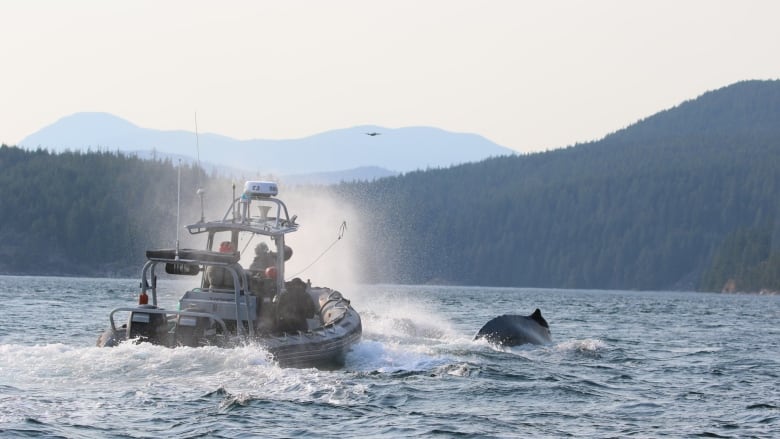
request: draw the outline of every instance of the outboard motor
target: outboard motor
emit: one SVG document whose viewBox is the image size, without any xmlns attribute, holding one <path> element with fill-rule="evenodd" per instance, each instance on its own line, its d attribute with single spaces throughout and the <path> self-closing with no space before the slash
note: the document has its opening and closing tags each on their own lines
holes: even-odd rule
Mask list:
<svg viewBox="0 0 780 439">
<path fill-rule="evenodd" d="M 167 332 L 167 326 L 165 314 L 151 313 L 147 313 L 139 311 L 135 311 L 130 314 L 127 326 L 127 339 L 138 339 L 139 342 L 147 342 L 160 345 L 165 345 L 164 338 Z M 157 306 L 145 304 L 137 306 L 138 308 L 157 309 Z"/>
<path fill-rule="evenodd" d="M 216 334 L 216 330 L 214 326 L 214 321 L 208 317 L 179 315 L 176 320 L 176 324 L 174 336 L 176 346 L 183 346 L 196 347 L 204 345 L 211 338 L 213 339 Z M 201 310 L 194 308 L 188 308 L 187 311 L 192 311 L 196 312 Z"/>
</svg>

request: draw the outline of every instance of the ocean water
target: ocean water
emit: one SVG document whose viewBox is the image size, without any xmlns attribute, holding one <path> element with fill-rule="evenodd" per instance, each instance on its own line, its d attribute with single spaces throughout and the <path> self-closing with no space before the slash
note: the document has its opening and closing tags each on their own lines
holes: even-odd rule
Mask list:
<svg viewBox="0 0 780 439">
<path fill-rule="evenodd" d="M 107 325 L 110 309 L 135 303 L 137 279 L 97 279 L 0 276 L 0 437 L 130 438 L 173 437 L 334 437 L 660 437 L 780 437 L 780 297 L 691 293 L 478 288 L 386 285 L 340 288 L 363 317 L 364 335 L 342 370 L 282 369 L 273 364 L 261 348 L 251 345 L 234 349 L 202 348 L 169 349 L 143 344 L 104 348 L 93 347 L 97 336 Z M 481 325 L 500 313 L 528 314 L 539 307 L 552 328 L 553 344 L 502 349 L 471 339 Z M 172 308 L 185 283 L 161 280 L 160 304 Z"/>
</svg>

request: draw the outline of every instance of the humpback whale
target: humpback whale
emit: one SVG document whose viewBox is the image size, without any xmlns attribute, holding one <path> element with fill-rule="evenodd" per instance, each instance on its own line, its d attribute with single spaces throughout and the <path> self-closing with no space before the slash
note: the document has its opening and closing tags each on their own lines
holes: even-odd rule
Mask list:
<svg viewBox="0 0 780 439">
<path fill-rule="evenodd" d="M 492 319 L 485 324 L 478 332 L 473 339 L 475 340 L 483 338 L 491 343 L 502 346 L 514 346 L 524 344 L 544 344 L 552 342 L 551 336 L 548 323 L 543 317 L 538 307 L 531 315 L 527 316 L 506 314 Z"/>
</svg>

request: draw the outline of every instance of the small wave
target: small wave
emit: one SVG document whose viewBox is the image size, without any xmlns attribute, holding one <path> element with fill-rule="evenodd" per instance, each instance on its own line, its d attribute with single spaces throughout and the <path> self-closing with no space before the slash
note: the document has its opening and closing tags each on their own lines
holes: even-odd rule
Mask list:
<svg viewBox="0 0 780 439">
<path fill-rule="evenodd" d="M 478 369 L 472 365 L 467 363 L 458 363 L 444 366 L 437 368 L 437 373 L 441 375 L 447 375 L 461 377 L 466 377 L 471 376 L 474 371 Z"/>
<path fill-rule="evenodd" d="M 601 340 L 597 339 L 585 339 L 583 340 L 573 340 L 559 343 L 555 345 L 555 349 L 559 351 L 568 352 L 567 351 L 588 353 L 597 352 L 603 350 L 607 347 L 607 344 Z"/>
<path fill-rule="evenodd" d="M 630 414 L 633 416 L 656 416 L 661 415 L 664 411 L 664 406 L 660 404 L 651 402 L 637 402 L 639 403 L 627 404 L 618 407 L 618 409 L 621 413 Z"/>
<path fill-rule="evenodd" d="M 224 397 L 230 393 L 223 387 L 220 387 L 215 390 L 207 392 L 207 393 L 202 396 L 203 398 L 220 397 Z"/>
<path fill-rule="evenodd" d="M 251 404 L 252 400 L 253 401 L 257 399 L 248 393 L 241 393 L 237 395 L 226 394 L 228 395 L 222 400 L 218 408 L 222 411 L 229 411 L 235 408 L 245 407 Z"/>
<path fill-rule="evenodd" d="M 723 350 L 721 347 L 703 346 L 688 346 L 684 347 L 672 347 L 665 349 L 672 353 L 678 354 L 679 357 L 693 356 L 697 356 L 703 354 L 710 354 L 720 352 Z"/>
</svg>

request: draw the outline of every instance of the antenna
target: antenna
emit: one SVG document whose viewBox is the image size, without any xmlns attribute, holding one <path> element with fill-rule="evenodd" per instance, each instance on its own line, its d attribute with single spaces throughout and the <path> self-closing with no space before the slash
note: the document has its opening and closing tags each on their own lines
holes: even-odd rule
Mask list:
<svg viewBox="0 0 780 439">
<path fill-rule="evenodd" d="M 198 188 L 196 194 L 200 197 L 201 207 L 201 223 L 205 222 L 204 203 L 204 195 L 205 191 L 202 187 L 201 182 L 201 165 L 199 153 L 199 141 L 197 121 L 197 112 L 195 112 L 195 124 L 196 146 L 197 159 L 198 171 L 197 170 Z"/>
<path fill-rule="evenodd" d="M 237 213 L 236 210 L 235 201 L 232 206 L 233 213 L 232 211 L 233 218 L 233 222 L 237 221 L 236 220 Z M 236 185 L 235 181 L 232 182 L 232 186 L 233 200 L 235 200 L 236 199 L 235 194 Z"/>
<path fill-rule="evenodd" d="M 180 209 L 181 187 L 181 158 L 178 161 L 178 171 L 177 194 L 177 211 L 176 234 L 176 238 L 175 259 L 179 260 L 179 254 L 180 242 L 179 238 L 180 220 Z"/>
</svg>

